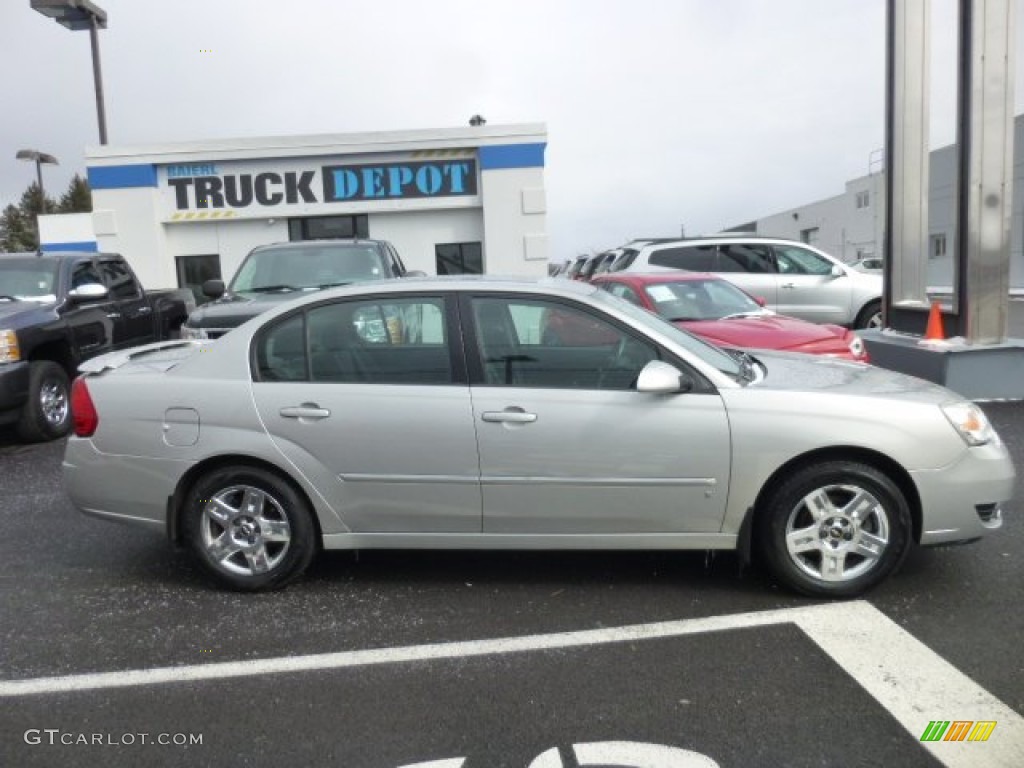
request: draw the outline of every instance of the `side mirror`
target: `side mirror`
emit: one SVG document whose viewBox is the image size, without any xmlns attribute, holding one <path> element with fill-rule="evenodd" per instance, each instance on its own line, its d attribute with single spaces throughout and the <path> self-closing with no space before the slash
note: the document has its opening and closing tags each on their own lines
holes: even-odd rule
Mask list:
<svg viewBox="0 0 1024 768">
<path fill-rule="evenodd" d="M 201 290 L 204 295 L 213 299 L 220 298 L 225 292 L 225 286 L 223 281 L 219 279 L 211 279 L 205 281 L 202 285 Z"/>
<path fill-rule="evenodd" d="M 690 392 L 694 387 L 693 380 L 673 366 L 664 362 L 655 360 L 650 362 L 641 370 L 637 380 L 637 391 L 652 394 L 672 394 Z"/>
<path fill-rule="evenodd" d="M 89 283 L 76 287 L 68 292 L 68 298 L 78 303 L 99 300 L 107 298 L 108 294 L 108 290 L 105 286 L 95 283 Z"/>
<path fill-rule="evenodd" d="M 844 276 L 846 274 L 842 267 L 838 265 L 833 265 L 830 271 L 831 277 L 836 278 Z"/>
<path fill-rule="evenodd" d="M 405 273 L 404 277 L 423 277 L 427 276 L 427 273 L 421 270 L 410 270 Z"/>
<path fill-rule="evenodd" d="M 756 303 L 762 308 L 766 306 L 766 299 L 763 297 L 753 297 Z"/>
</svg>

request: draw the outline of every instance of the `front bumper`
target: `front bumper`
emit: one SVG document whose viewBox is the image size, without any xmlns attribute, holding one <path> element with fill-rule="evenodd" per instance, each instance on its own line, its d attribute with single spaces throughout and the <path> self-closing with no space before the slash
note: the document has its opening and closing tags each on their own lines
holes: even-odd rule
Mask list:
<svg viewBox="0 0 1024 768">
<path fill-rule="evenodd" d="M 12 362 L 10 363 L 0 363 L 0 424 L 16 420 L 22 408 L 28 399 L 29 379 L 29 364 L 25 362 Z"/>
<path fill-rule="evenodd" d="M 967 449 L 958 461 L 951 465 L 937 470 L 920 470 L 911 472 L 922 502 L 922 528 L 919 543 L 925 546 L 969 541 L 983 537 L 1003 524 L 1002 511 L 1013 495 L 1015 480 L 1015 471 L 1007 449 L 1000 440 L 991 443 Z"/>
</svg>

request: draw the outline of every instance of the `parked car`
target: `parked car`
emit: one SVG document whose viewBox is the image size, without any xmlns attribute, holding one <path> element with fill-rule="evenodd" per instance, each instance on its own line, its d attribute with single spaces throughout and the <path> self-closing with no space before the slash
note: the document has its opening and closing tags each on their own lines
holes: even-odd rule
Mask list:
<svg viewBox="0 0 1024 768">
<path fill-rule="evenodd" d="M 650 272 L 676 269 L 719 274 L 752 295 L 764 298 L 768 307 L 782 314 L 817 323 L 831 323 L 856 328 L 881 328 L 882 276 L 858 271 L 808 244 L 782 239 L 724 235 L 681 240 L 649 243 L 639 248 L 629 261 L 617 260 L 612 271 Z"/>
<path fill-rule="evenodd" d="M 863 272 L 880 273 L 884 270 L 884 260 L 880 257 L 868 257 L 854 261 L 850 265 L 851 267 Z"/>
<path fill-rule="evenodd" d="M 200 307 L 190 315 L 182 330 L 182 337 L 188 339 L 216 339 L 251 318 L 294 297 L 297 293 L 314 292 L 362 280 L 390 279 L 423 274 L 408 271 L 394 246 L 387 241 L 365 239 L 343 240 L 328 239 L 271 244 L 257 247 L 248 254 L 226 288 L 222 280 L 210 280 L 203 284 L 203 293 L 215 300 Z"/>
<path fill-rule="evenodd" d="M 195 303 L 190 290 L 144 291 L 128 263 L 119 255 L 80 252 L 0 253 L 0 424 L 15 424 L 19 435 L 24 441 L 36 442 L 62 437 L 70 430 L 69 385 L 79 363 L 102 353 L 175 337 Z"/>
<path fill-rule="evenodd" d="M 806 594 L 834 597 L 858 596 L 896 570 L 912 543 L 928 545 L 975 540 L 998 529 L 1016 477 L 1008 452 L 978 407 L 944 387 L 870 366 L 788 352 L 728 353 L 595 286 L 563 281 L 436 278 L 365 283 L 306 296 L 270 310 L 217 341 L 154 345 L 132 354 L 114 353 L 88 362 L 72 388 L 76 433 L 67 443 L 63 467 L 70 500 L 86 514 L 150 527 L 190 546 L 205 570 L 226 586 L 246 591 L 278 587 L 303 573 L 318 549 L 736 549 L 765 563 L 779 581 Z M 594 329 L 570 345 L 549 341 L 546 327 L 554 313 L 576 314 Z"/>
<path fill-rule="evenodd" d="M 598 287 L 661 316 L 683 329 L 720 346 L 740 348 L 780 350 L 824 355 L 863 362 L 869 362 L 864 342 L 852 331 L 836 325 L 816 324 L 777 314 L 723 278 L 701 273 L 645 274 L 626 272 L 612 275 L 600 275 L 591 281 Z"/>
</svg>

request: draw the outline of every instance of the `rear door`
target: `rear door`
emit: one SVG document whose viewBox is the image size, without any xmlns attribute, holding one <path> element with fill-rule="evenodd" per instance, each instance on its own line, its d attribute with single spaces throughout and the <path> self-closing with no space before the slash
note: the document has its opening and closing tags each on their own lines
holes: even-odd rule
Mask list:
<svg viewBox="0 0 1024 768">
<path fill-rule="evenodd" d="M 112 299 L 116 303 L 117 315 L 114 319 L 114 330 L 115 346 L 119 348 L 136 346 L 148 343 L 155 339 L 155 317 L 151 306 L 134 275 L 123 259 L 101 258 L 99 263 Z"/>
<path fill-rule="evenodd" d="M 729 481 L 730 437 L 724 406 L 717 392 L 654 396 L 635 391 L 635 380 L 643 365 L 663 355 L 655 343 L 577 305 L 540 296 L 484 294 L 466 298 L 462 313 L 465 324 L 471 317 L 467 340 L 471 363 L 473 412 L 479 445 L 485 532 L 500 534 L 634 534 L 666 532 L 719 532 Z"/>
<path fill-rule="evenodd" d="M 480 533 L 481 525 L 479 466 L 470 397 L 458 333 L 451 333 L 453 300 L 440 294 L 378 298 L 362 297 L 326 302 L 272 324 L 255 338 L 253 396 L 263 423 L 278 447 L 311 479 L 341 512 L 345 524 L 354 533 Z"/>
<path fill-rule="evenodd" d="M 778 277 L 771 246 L 755 243 L 723 243 L 719 245 L 715 268 L 711 270 L 756 298 L 763 299 L 769 308 L 776 309 L 779 300 Z"/>
</svg>

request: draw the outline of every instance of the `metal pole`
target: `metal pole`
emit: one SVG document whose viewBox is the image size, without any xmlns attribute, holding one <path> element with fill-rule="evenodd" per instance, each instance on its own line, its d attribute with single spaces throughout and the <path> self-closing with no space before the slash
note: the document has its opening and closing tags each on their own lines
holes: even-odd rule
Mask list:
<svg viewBox="0 0 1024 768">
<path fill-rule="evenodd" d="M 41 158 L 37 155 L 35 162 L 37 170 L 37 180 L 40 196 L 40 214 L 46 213 L 46 200 L 41 170 Z"/>
<path fill-rule="evenodd" d="M 107 135 L 103 88 L 100 61 L 97 18 L 93 15 L 90 19 L 90 34 L 97 113 L 99 128 L 100 145 L 107 145 Z"/>
</svg>

